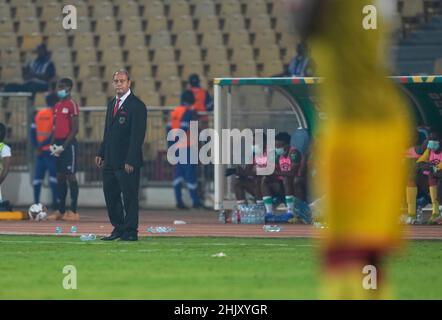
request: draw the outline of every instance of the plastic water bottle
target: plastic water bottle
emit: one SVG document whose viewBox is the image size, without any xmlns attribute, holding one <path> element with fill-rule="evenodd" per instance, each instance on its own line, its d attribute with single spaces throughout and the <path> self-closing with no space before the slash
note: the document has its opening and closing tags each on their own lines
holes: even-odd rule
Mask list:
<svg viewBox="0 0 442 320">
<path fill-rule="evenodd" d="M 423 212 L 423 208 L 422 207 L 418 207 L 416 214 L 416 223 L 419 224 L 423 224 L 424 220 Z"/>
<path fill-rule="evenodd" d="M 223 206 L 224 205 L 221 205 L 220 210 L 218 217 L 218 222 L 224 224 L 227 222 L 226 212 Z"/>
<path fill-rule="evenodd" d="M 58 226 L 55 228 L 55 232 L 58 236 L 59 235 L 62 233 L 62 228 Z"/>
<path fill-rule="evenodd" d="M 81 235 L 80 238 L 81 241 L 92 241 L 96 240 L 96 235 L 94 234 L 90 234 L 86 235 Z"/>
<path fill-rule="evenodd" d="M 263 228 L 264 231 L 267 232 L 280 232 L 282 229 L 283 228 L 277 225 L 264 225 Z"/>
<path fill-rule="evenodd" d="M 174 232 L 177 230 L 174 228 L 162 226 L 157 226 L 159 227 L 148 227 L 146 230 L 147 232 L 152 233 L 167 233 Z"/>
<path fill-rule="evenodd" d="M 71 226 L 71 230 L 70 228 L 71 233 L 76 234 L 78 230 L 76 226 Z"/>
</svg>

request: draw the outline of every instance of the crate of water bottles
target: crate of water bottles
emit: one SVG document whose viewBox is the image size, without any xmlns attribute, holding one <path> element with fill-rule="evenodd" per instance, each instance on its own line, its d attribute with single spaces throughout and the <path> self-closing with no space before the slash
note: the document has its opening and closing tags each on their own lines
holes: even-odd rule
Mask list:
<svg viewBox="0 0 442 320">
<path fill-rule="evenodd" d="M 260 204 L 241 204 L 236 206 L 233 210 L 232 215 L 232 220 L 231 218 L 233 224 L 265 224 L 265 209 L 264 205 Z"/>
</svg>

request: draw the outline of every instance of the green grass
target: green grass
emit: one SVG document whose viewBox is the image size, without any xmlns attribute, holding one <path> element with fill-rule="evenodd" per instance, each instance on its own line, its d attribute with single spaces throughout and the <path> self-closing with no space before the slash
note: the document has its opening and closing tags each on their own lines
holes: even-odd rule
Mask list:
<svg viewBox="0 0 442 320">
<path fill-rule="evenodd" d="M 308 239 L 193 238 L 143 238 L 137 243 L 96 241 L 91 243 L 80 242 L 79 238 L 47 236 L 0 236 L 0 299 L 316 299 L 319 270 L 316 248 L 317 243 Z M 442 241 L 415 241 L 409 243 L 408 247 L 389 261 L 388 270 L 398 298 L 405 299 L 442 299 L 442 278 L 439 272 L 442 260 Z M 77 270 L 78 290 L 63 290 L 62 283 L 65 276 L 62 272 L 64 265 L 74 265 Z M 228 256 L 219 258 L 211 256 L 222 251 Z"/>
</svg>

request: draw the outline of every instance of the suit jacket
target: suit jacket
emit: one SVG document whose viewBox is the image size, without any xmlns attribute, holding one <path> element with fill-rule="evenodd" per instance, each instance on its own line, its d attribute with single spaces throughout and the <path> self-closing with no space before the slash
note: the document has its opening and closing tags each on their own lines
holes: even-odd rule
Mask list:
<svg viewBox="0 0 442 320">
<path fill-rule="evenodd" d="M 143 164 L 142 148 L 146 132 L 147 118 L 147 111 L 144 103 L 132 93 L 131 93 L 120 107 L 114 118 L 113 111 L 116 101 L 115 97 L 108 103 L 107 108 L 104 133 L 102 142 L 97 155 L 104 159 L 104 165 L 113 169 L 122 169 L 126 163 L 134 167 L 141 167 Z"/>
</svg>

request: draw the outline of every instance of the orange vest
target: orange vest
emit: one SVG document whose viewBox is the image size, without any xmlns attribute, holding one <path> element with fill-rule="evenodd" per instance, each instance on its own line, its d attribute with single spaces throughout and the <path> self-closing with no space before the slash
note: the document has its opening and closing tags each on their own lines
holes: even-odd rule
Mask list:
<svg viewBox="0 0 442 320">
<path fill-rule="evenodd" d="M 35 117 L 36 133 L 36 137 L 38 142 L 40 143 L 44 141 L 52 134 L 53 126 L 53 122 L 54 118 L 53 111 L 51 108 L 44 108 L 37 113 Z M 50 145 L 49 144 L 43 147 L 40 149 L 45 150 L 49 150 Z"/>
<path fill-rule="evenodd" d="M 194 95 L 195 101 L 193 108 L 196 112 L 203 112 L 207 111 L 205 103 L 207 91 L 201 88 L 192 88 L 192 91 Z M 199 119 L 204 121 L 208 121 L 208 115 L 199 115 Z"/>
<path fill-rule="evenodd" d="M 184 115 L 187 110 L 189 110 L 189 107 L 183 106 L 178 106 L 172 111 L 171 116 L 171 131 L 176 131 L 181 128 L 181 122 Z M 190 129 L 186 131 L 187 139 L 183 142 L 181 141 L 176 144 L 178 148 L 185 148 L 191 145 L 190 136 Z"/>
</svg>

